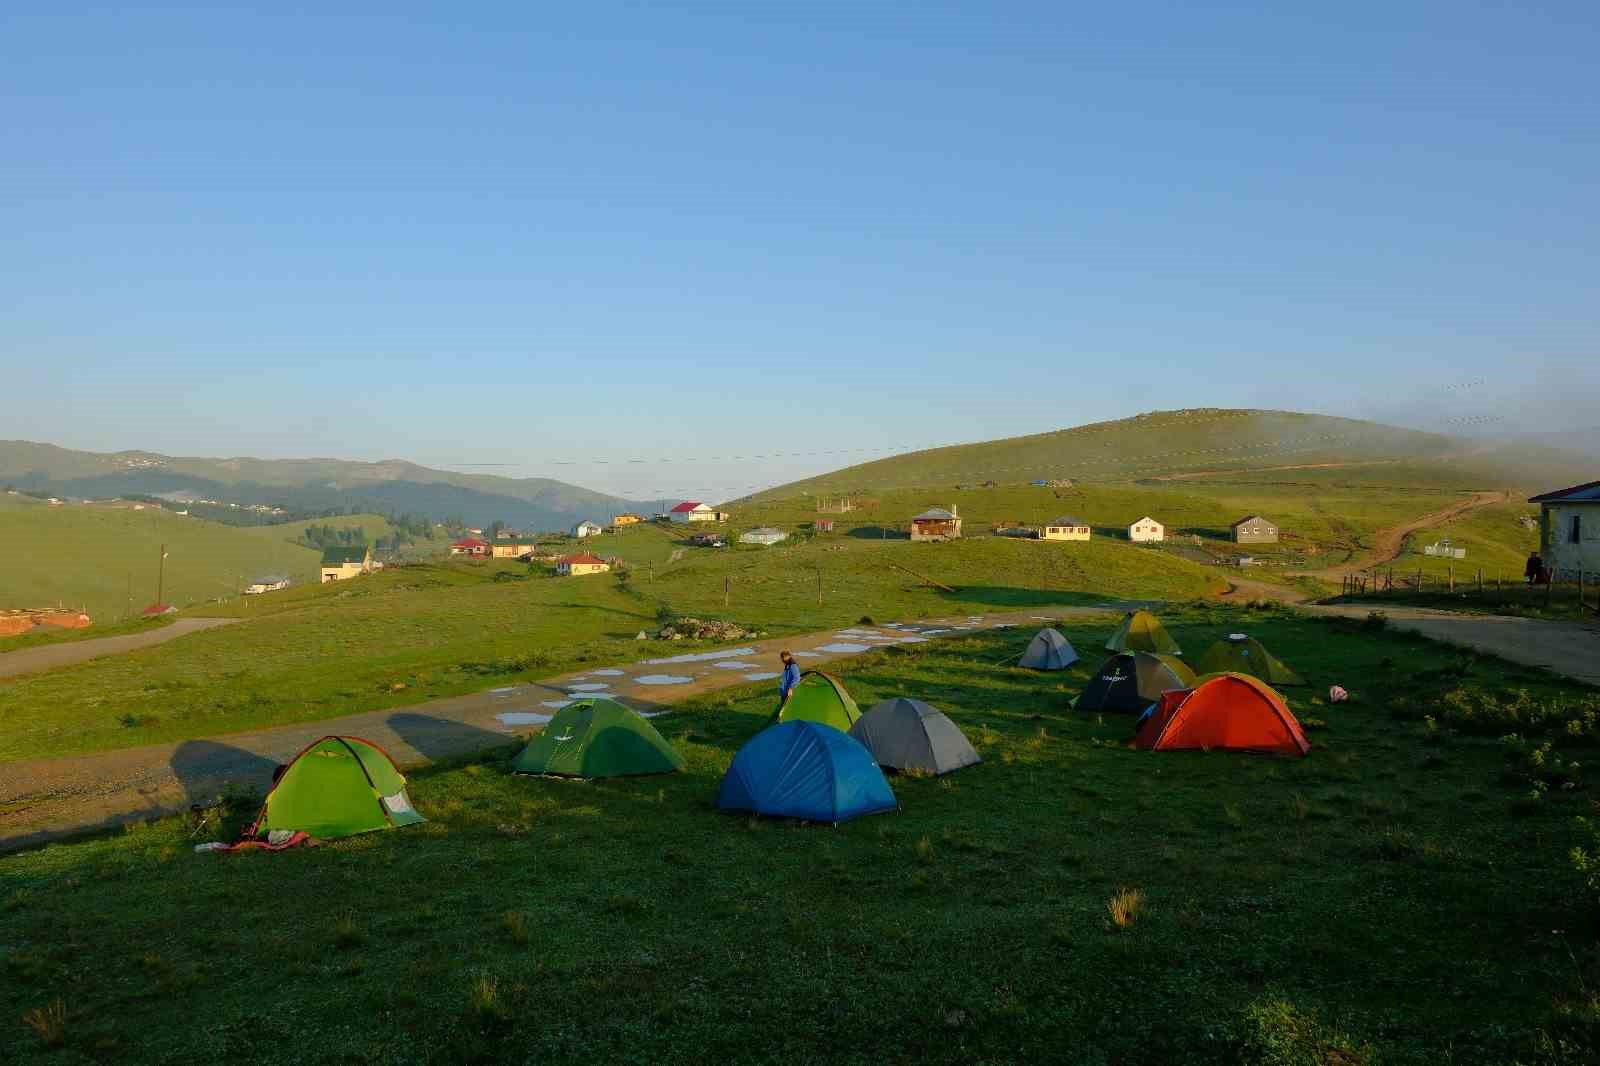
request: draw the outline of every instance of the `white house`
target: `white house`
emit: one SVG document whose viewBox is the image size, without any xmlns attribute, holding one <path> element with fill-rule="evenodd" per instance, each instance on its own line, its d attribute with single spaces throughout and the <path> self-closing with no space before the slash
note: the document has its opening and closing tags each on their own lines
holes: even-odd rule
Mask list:
<svg viewBox="0 0 1600 1066">
<path fill-rule="evenodd" d="M 772 545 L 787 538 L 787 532 L 771 527 L 759 527 L 748 531 L 740 536 L 740 542 L 746 544 Z"/>
<path fill-rule="evenodd" d="M 1128 528 L 1129 540 L 1135 542 L 1159 542 L 1164 540 L 1164 526 L 1152 517 L 1147 515 L 1132 523 Z"/>
<path fill-rule="evenodd" d="M 573 536 L 581 539 L 599 535 L 604 532 L 604 527 L 595 522 L 586 520 L 577 524 L 573 529 Z"/>
<path fill-rule="evenodd" d="M 672 522 L 683 524 L 697 522 L 719 522 L 727 519 L 728 515 L 698 501 L 684 501 L 672 508 L 668 515 Z"/>
<path fill-rule="evenodd" d="M 1073 516 L 1062 516 L 1052 520 L 1044 529 L 1043 539 L 1056 540 L 1087 541 L 1091 539 L 1091 526 L 1086 522 Z"/>
<path fill-rule="evenodd" d="M 256 579 L 243 590 L 245 595 L 258 595 L 287 588 L 290 584 L 290 580 L 287 576 L 274 574 L 262 576 Z"/>
<path fill-rule="evenodd" d="M 1580 572 L 1594 576 L 1600 569 L 1600 481 L 1596 481 L 1535 496 L 1528 501 L 1540 504 L 1540 553 L 1544 564 L 1557 580 L 1575 580 Z"/>
</svg>

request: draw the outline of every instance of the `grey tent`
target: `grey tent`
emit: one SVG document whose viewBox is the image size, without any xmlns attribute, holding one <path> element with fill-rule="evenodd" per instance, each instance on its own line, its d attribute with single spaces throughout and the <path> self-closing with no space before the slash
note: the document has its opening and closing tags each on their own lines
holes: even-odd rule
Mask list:
<svg viewBox="0 0 1600 1066">
<path fill-rule="evenodd" d="M 1060 670 L 1068 668 L 1080 658 L 1068 640 L 1053 628 L 1046 627 L 1035 636 L 1019 661 L 1019 666 L 1039 670 Z"/>
<path fill-rule="evenodd" d="M 880 766 L 905 771 L 918 771 L 941 775 L 981 762 L 980 757 L 957 727 L 944 713 L 921 701 L 905 698 L 896 698 L 879 703 L 852 725 L 848 733 L 865 747 Z"/>
</svg>

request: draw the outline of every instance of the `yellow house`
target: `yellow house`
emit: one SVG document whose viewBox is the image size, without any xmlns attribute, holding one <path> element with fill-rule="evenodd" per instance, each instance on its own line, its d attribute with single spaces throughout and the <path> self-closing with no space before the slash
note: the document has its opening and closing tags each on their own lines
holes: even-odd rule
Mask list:
<svg viewBox="0 0 1600 1066">
<path fill-rule="evenodd" d="M 1053 519 L 1044 529 L 1043 540 L 1087 541 L 1091 539 L 1091 528 L 1088 523 L 1070 515 Z"/>
<path fill-rule="evenodd" d="M 565 557 L 558 561 L 556 569 L 559 576 L 582 576 L 607 572 L 612 568 L 605 561 L 591 554 L 584 553 Z"/>
<path fill-rule="evenodd" d="M 372 571 L 376 566 L 373 561 L 371 547 L 330 547 L 324 551 L 320 571 L 320 581 L 326 583 L 357 577 Z"/>
<path fill-rule="evenodd" d="M 530 543 L 511 542 L 507 543 L 495 543 L 491 549 L 492 558 L 518 559 L 528 555 L 534 550 L 535 545 Z"/>
<path fill-rule="evenodd" d="M 643 522 L 644 520 L 642 516 L 634 513 L 622 513 L 612 517 L 610 523 L 613 528 L 619 528 Z"/>
</svg>

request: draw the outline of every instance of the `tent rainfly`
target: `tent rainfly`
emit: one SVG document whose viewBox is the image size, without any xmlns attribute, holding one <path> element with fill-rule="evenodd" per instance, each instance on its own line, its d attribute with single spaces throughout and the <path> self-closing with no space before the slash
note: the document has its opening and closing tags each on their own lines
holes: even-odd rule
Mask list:
<svg viewBox="0 0 1600 1066">
<path fill-rule="evenodd" d="M 1187 693 L 1177 691 L 1164 693 L 1156 710 L 1139 725 L 1134 742 L 1136 747 L 1158 751 L 1186 750 L 1237 751 L 1304 757 L 1311 748 L 1298 721 L 1275 690 L 1251 675 L 1228 673 L 1215 676 Z"/>
<path fill-rule="evenodd" d="M 555 716 L 513 761 L 513 772 L 591 779 L 678 772 L 684 769 L 684 759 L 643 716 L 613 699 L 601 697 L 581 699 L 559 710 Z"/>
<path fill-rule="evenodd" d="M 942 775 L 980 762 L 981 758 L 955 724 L 941 711 L 921 701 L 907 698 L 895 698 L 878 703 L 851 727 L 850 734 L 868 750 L 879 766 L 902 771 L 914 771 Z"/>
<path fill-rule="evenodd" d="M 1194 666 L 1198 674 L 1209 674 L 1231 672 L 1251 675 L 1271 685 L 1304 685 L 1304 681 L 1295 671 L 1269 653 L 1259 641 L 1243 633 L 1232 633 L 1209 648 Z"/>
<path fill-rule="evenodd" d="M 752 738 L 736 754 L 721 783 L 716 805 L 721 809 L 835 824 L 860 816 L 893 810 L 898 806 L 892 792 L 870 753 L 855 739 L 829 725 L 799 719 L 771 726 Z"/>
<path fill-rule="evenodd" d="M 1143 713 L 1168 690 L 1188 690 L 1195 684 L 1195 674 L 1180 660 L 1174 657 L 1143 652 L 1128 652 L 1114 655 L 1103 664 L 1074 703 L 1077 710 L 1088 712 Z"/>
<path fill-rule="evenodd" d="M 861 715 L 857 705 L 838 678 L 820 671 L 806 671 L 791 692 L 790 698 L 776 712 L 773 720 L 777 722 L 804 720 L 819 722 L 847 733 Z"/>
<path fill-rule="evenodd" d="M 1142 651 L 1172 655 L 1181 655 L 1181 649 L 1174 639 L 1169 635 L 1160 621 L 1151 613 L 1141 610 L 1128 612 L 1120 626 L 1106 644 L 1106 650 L 1117 652 L 1128 651 Z"/>
<path fill-rule="evenodd" d="M 1047 627 L 1040 630 L 1032 640 L 1019 660 L 1019 666 L 1037 670 L 1050 671 L 1066 669 L 1079 660 L 1079 656 L 1068 640 L 1053 628 Z"/>
</svg>

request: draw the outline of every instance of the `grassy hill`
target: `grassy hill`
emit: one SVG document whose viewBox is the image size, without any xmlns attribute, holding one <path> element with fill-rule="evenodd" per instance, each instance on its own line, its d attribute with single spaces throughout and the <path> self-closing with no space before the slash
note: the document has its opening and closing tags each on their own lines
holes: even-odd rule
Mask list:
<svg viewBox="0 0 1600 1066">
<path fill-rule="evenodd" d="M 1186 476 L 1197 479 L 1253 471 L 1297 472 L 1342 469 L 1350 479 L 1391 483 L 1420 478 L 1434 488 L 1458 488 L 1486 484 L 1559 482 L 1587 465 L 1582 456 L 1529 443 L 1488 444 L 1357 420 L 1284 411 L 1197 409 L 1160 412 L 1041 434 L 913 452 L 850 467 L 754 494 L 750 502 L 823 493 L 875 492 L 911 488 L 945 489 L 994 481 L 1003 485 L 1058 479 L 1095 483 L 1139 481 Z"/>
<path fill-rule="evenodd" d="M 600 520 L 618 511 L 659 510 L 663 501 L 631 501 L 545 478 L 518 479 L 435 470 L 402 460 L 367 463 L 327 458 L 268 460 L 249 458 L 172 457 L 150 452 L 89 453 L 28 441 L 0 441 L 0 483 L 64 495 L 95 498 L 132 494 L 182 493 L 244 505 L 270 503 L 301 511 L 354 508 L 388 514 L 417 513 L 440 519 L 453 515 L 482 526 L 499 518 L 515 526 L 558 530 L 586 518 Z"/>
<path fill-rule="evenodd" d="M 149 507 L 141 511 L 82 505 L 53 506 L 22 496 L 0 495 L 0 606 L 29 607 L 62 604 L 87 608 L 98 623 L 110 623 L 128 616 L 130 607 L 137 612 L 156 598 L 160 547 L 167 545 L 165 599 L 181 607 L 237 594 L 244 582 L 264 573 L 284 573 L 299 582 L 315 582 L 321 552 L 293 542 L 310 522 L 246 528 L 226 526 Z M 376 515 L 358 515 L 320 520 L 316 523 L 365 529 L 369 542 L 389 532 L 388 522 Z"/>
</svg>

